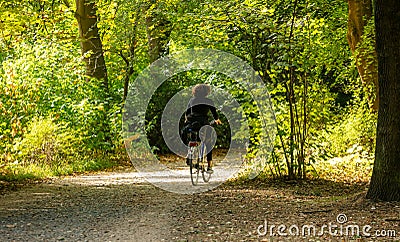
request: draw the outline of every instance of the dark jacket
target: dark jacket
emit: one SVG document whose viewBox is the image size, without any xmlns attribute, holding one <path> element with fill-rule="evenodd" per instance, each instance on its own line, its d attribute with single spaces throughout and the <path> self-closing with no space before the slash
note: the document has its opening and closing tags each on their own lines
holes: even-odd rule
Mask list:
<svg viewBox="0 0 400 242">
<path fill-rule="evenodd" d="M 192 98 L 191 98 L 188 104 L 188 107 L 186 111 L 186 117 L 189 122 L 195 122 L 195 121 L 199 122 L 203 125 L 209 124 L 208 123 L 208 114 L 210 110 L 212 114 L 212 115 L 215 120 L 219 118 L 216 109 L 212 100 L 208 98 L 204 98 L 194 97 Z"/>
</svg>

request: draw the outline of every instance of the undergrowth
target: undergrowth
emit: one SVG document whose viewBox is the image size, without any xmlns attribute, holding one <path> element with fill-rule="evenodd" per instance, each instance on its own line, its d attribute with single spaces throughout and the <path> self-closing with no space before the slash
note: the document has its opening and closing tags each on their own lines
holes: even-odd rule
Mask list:
<svg viewBox="0 0 400 242">
<path fill-rule="evenodd" d="M 76 133 L 64 124 L 55 122 L 52 118 L 36 118 L 28 126 L 25 137 L 16 140 L 10 149 L 12 151 L 0 163 L 0 180 L 7 181 L 19 181 L 41 179 L 57 176 L 70 175 L 70 174 L 101 170 L 113 167 L 118 165 L 127 158 L 122 149 L 111 152 L 93 150 L 85 149 L 82 141 Z"/>
</svg>

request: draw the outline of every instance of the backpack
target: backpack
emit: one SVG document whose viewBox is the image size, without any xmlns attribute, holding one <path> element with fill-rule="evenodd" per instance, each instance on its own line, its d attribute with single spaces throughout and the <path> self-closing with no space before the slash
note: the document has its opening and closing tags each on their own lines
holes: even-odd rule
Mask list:
<svg viewBox="0 0 400 242">
<path fill-rule="evenodd" d="M 184 143 L 184 144 L 188 144 L 190 140 L 189 141 L 190 136 L 189 138 L 190 133 L 197 132 L 198 132 L 203 125 L 199 122 L 197 121 L 193 121 L 195 122 L 186 122 L 181 130 L 181 138 Z M 197 134 L 196 140 L 199 141 L 199 138 Z"/>
</svg>

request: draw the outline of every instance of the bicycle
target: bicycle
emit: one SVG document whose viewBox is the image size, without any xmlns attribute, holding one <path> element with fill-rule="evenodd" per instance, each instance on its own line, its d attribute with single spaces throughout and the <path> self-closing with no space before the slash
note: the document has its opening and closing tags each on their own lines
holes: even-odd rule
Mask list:
<svg viewBox="0 0 400 242">
<path fill-rule="evenodd" d="M 190 128 L 188 130 L 189 141 L 188 146 L 188 153 L 187 157 L 189 165 L 192 185 L 197 186 L 199 178 L 201 171 L 202 177 L 204 182 L 208 183 L 211 177 L 211 172 L 207 171 L 206 165 L 208 167 L 207 156 L 207 148 L 205 142 L 199 141 L 199 131 L 195 131 L 194 129 Z M 214 123 L 212 122 L 209 124 L 211 125 Z"/>
</svg>

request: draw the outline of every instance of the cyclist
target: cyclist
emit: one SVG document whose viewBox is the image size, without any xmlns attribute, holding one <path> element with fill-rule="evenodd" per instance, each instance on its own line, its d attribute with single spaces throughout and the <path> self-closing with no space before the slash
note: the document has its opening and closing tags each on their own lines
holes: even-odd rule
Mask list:
<svg viewBox="0 0 400 242">
<path fill-rule="evenodd" d="M 193 87 L 192 92 L 193 97 L 189 101 L 187 109 L 185 113 L 185 126 L 197 122 L 200 124 L 197 131 L 199 131 L 201 127 L 205 125 L 209 125 L 208 115 L 210 111 L 214 119 L 214 123 L 218 125 L 222 123 L 220 120 L 213 102 L 211 99 L 207 98 L 211 91 L 210 85 L 204 84 L 198 84 Z M 207 161 L 208 165 L 207 172 L 213 173 L 212 166 L 212 150 L 210 146 L 210 142 L 205 142 L 208 151 L 207 156 Z"/>
</svg>

